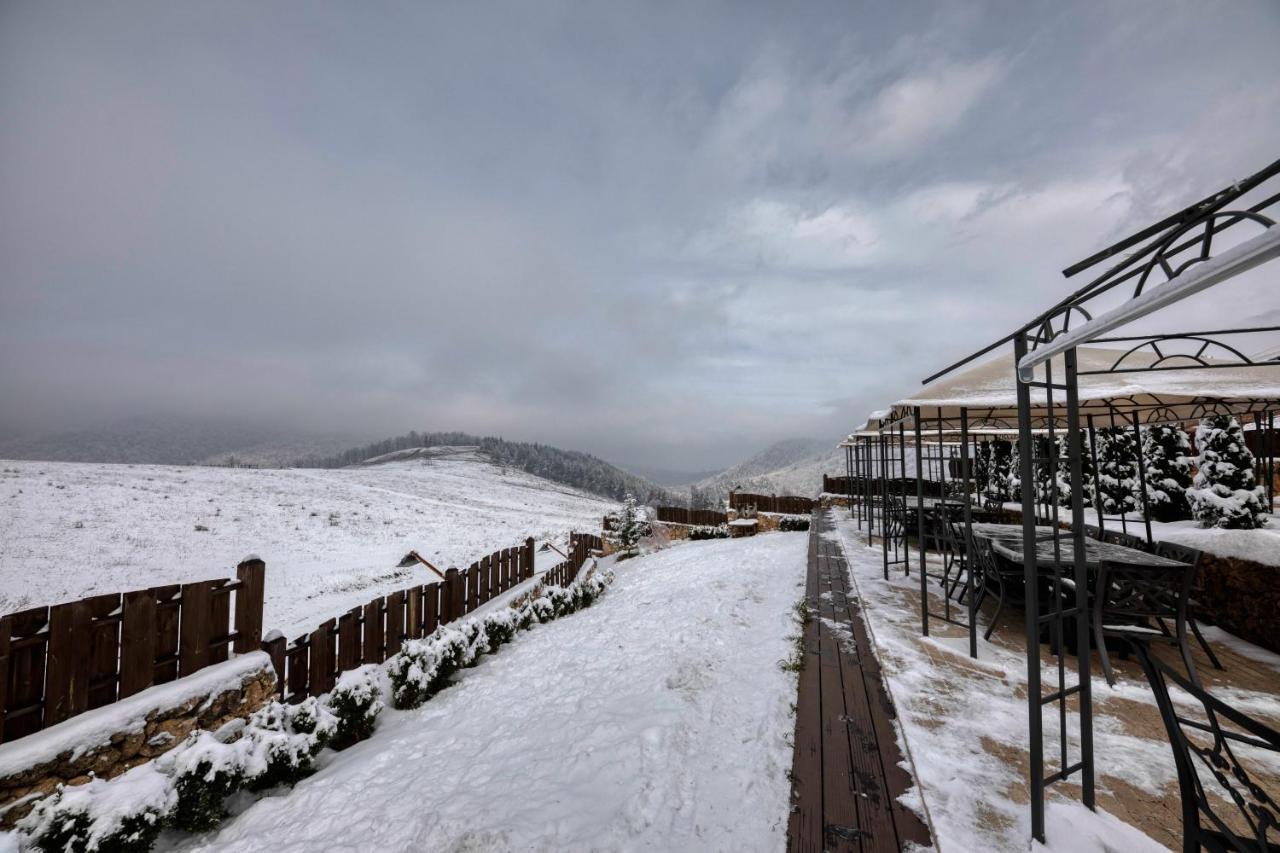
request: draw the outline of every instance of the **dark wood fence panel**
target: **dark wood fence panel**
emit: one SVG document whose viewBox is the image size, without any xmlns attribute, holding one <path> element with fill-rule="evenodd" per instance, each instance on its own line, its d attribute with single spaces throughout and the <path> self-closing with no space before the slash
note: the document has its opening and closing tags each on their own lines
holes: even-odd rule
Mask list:
<svg viewBox="0 0 1280 853">
<path fill-rule="evenodd" d="M 734 509 L 742 509 L 752 507 L 758 511 L 785 514 L 810 514 L 816 502 L 812 499 L 798 496 L 781 496 L 731 492 L 729 498 L 729 506 Z"/>
<path fill-rule="evenodd" d="M 0 667 L 0 742 L 16 739 L 89 710 L 106 705 L 227 658 L 230 645 L 242 641 L 260 645 L 265 565 L 257 559 L 239 565 L 236 580 L 219 579 L 92 596 L 76 601 L 9 614 L 0 619 L 0 649 L 5 649 Z M 230 630 L 233 598 L 236 616 L 235 631 Z"/>
<path fill-rule="evenodd" d="M 706 526 L 714 526 L 727 523 L 728 518 L 726 513 L 707 509 L 690 509 L 682 507 L 657 507 L 657 518 L 659 522 Z"/>
</svg>

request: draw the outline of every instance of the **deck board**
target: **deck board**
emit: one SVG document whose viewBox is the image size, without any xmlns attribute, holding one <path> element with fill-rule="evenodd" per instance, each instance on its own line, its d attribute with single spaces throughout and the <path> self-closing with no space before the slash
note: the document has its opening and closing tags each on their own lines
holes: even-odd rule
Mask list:
<svg viewBox="0 0 1280 853">
<path fill-rule="evenodd" d="M 903 759 L 894 734 L 894 712 L 855 597 L 849 593 L 848 569 L 840 545 L 821 536 L 828 522 L 822 512 L 813 514 L 806 585 L 806 600 L 811 617 L 804 629 L 804 666 L 798 681 L 797 721 L 792 773 L 792 808 L 788 828 L 788 851 L 855 851 L 859 853 L 900 850 L 907 843 L 930 845 L 928 826 L 897 801 L 913 784 L 910 774 L 900 766 Z"/>
</svg>

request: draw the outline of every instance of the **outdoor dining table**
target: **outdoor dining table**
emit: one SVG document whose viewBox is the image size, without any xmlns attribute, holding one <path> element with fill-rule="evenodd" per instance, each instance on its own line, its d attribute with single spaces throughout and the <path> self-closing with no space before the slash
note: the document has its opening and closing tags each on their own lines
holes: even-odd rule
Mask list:
<svg viewBox="0 0 1280 853">
<path fill-rule="evenodd" d="M 1125 546 L 1086 538 L 1086 568 L 1095 573 L 1104 560 L 1156 569 L 1186 570 L 1186 563 Z M 987 524 L 974 524 L 973 535 L 991 540 L 993 552 L 1003 558 L 1022 565 L 1024 554 L 1021 525 Z M 1053 527 L 1037 526 L 1036 564 L 1039 569 L 1052 569 L 1055 565 L 1070 566 L 1074 564 L 1074 545 L 1071 531 L 1062 530 L 1057 554 L 1052 537 Z"/>
</svg>

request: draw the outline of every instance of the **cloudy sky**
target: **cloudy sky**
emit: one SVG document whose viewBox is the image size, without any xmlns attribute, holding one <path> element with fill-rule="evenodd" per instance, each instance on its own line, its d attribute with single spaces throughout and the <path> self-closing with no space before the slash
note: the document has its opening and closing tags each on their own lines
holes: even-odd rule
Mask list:
<svg viewBox="0 0 1280 853">
<path fill-rule="evenodd" d="M 914 391 L 923 375 L 999 336 L 1074 287 L 1057 272 L 1097 247 L 1280 156 L 1280 6 L 1273 2 L 916 4 L 798 3 L 89 3 L 8 1 L 0 5 L 0 426 L 34 429 L 87 426 L 138 413 L 215 416 L 378 435 L 417 429 L 462 429 L 591 450 L 616 461 L 699 469 L 728 463 L 779 437 L 841 435 L 874 407 Z"/>
</svg>

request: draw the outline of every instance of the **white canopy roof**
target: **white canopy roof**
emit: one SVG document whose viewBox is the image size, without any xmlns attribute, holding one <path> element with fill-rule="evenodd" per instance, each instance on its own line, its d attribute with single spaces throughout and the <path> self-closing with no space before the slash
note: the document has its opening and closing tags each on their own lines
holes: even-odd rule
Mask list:
<svg viewBox="0 0 1280 853">
<path fill-rule="evenodd" d="M 1201 366 L 1171 369 L 1189 363 L 1181 358 L 1162 361 L 1154 352 L 1082 347 L 1077 350 L 1078 396 L 1081 418 L 1092 414 L 1098 426 L 1110 425 L 1113 414 L 1119 423 L 1129 423 L 1134 412 L 1142 424 L 1191 421 L 1212 413 L 1243 413 L 1275 408 L 1280 404 L 1280 363 L 1233 366 Z M 1010 351 L 962 371 L 955 372 L 922 389 L 918 394 L 896 402 L 886 424 L 912 423 L 913 409 L 920 406 L 922 419 L 933 425 L 941 418 L 945 427 L 959 427 L 961 409 L 967 410 L 971 430 L 985 427 L 1014 428 L 1018 427 L 1014 356 Z M 1033 426 L 1046 426 L 1050 415 L 1044 390 L 1032 387 L 1031 396 Z M 1053 411 L 1054 425 L 1060 425 L 1065 417 L 1066 393 L 1055 389 Z M 1051 360 L 1052 381 L 1059 382 L 1065 374 L 1061 356 Z M 1140 372 L 1109 372 L 1118 368 L 1123 370 L 1137 368 Z"/>
</svg>

